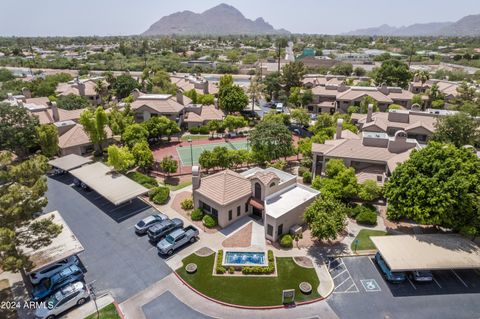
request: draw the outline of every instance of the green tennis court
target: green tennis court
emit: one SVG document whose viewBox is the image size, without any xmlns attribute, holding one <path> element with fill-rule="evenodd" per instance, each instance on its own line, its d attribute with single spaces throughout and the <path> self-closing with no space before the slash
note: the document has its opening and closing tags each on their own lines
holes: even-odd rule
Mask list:
<svg viewBox="0 0 480 319">
<path fill-rule="evenodd" d="M 193 165 L 197 165 L 200 154 L 205 150 L 211 151 L 216 147 L 226 147 L 229 149 L 237 150 L 242 149 L 247 149 L 248 147 L 246 139 L 245 141 L 238 141 L 218 143 L 207 144 L 178 147 L 176 149 L 180 159 L 183 166 L 188 166 L 192 165 L 192 155 L 193 157 Z"/>
</svg>

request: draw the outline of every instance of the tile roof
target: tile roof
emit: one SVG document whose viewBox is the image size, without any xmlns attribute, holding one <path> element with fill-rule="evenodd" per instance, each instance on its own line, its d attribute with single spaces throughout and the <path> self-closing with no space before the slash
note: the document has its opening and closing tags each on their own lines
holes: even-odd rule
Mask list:
<svg viewBox="0 0 480 319">
<path fill-rule="evenodd" d="M 89 137 L 84 130 L 83 126 L 81 124 L 77 124 L 59 137 L 59 141 L 58 146 L 63 149 L 71 147 L 92 144 Z M 112 134 L 111 130 L 107 126 L 106 130 L 107 134 L 107 138 L 111 138 Z"/>
<path fill-rule="evenodd" d="M 131 109 L 136 110 L 143 106 L 146 106 L 151 109 L 159 113 L 172 114 L 181 112 L 184 108 L 184 106 L 176 101 L 176 98 L 172 96 L 164 99 L 156 98 L 149 99 L 147 98 L 138 99 L 131 103 Z M 188 101 L 184 96 L 184 104 Z M 145 95 L 142 96 L 145 97 Z"/>
<path fill-rule="evenodd" d="M 431 132 L 435 131 L 435 124 L 437 121 L 437 117 L 433 116 L 425 115 L 420 115 L 409 113 L 409 123 L 396 122 L 388 120 L 388 112 L 374 112 L 372 115 L 372 119 L 373 123 L 389 128 L 389 127 L 398 128 L 406 130 L 410 130 L 417 127 L 422 127 Z M 352 113 L 352 119 L 357 119 L 358 123 L 362 123 L 365 125 L 362 127 L 367 127 L 372 124 L 366 122 L 366 114 Z"/>
<path fill-rule="evenodd" d="M 201 180 L 200 187 L 194 191 L 205 196 L 221 205 L 225 205 L 246 196 L 251 195 L 251 182 L 243 176 L 233 171 L 227 169 L 218 173 L 204 177 Z"/>
<path fill-rule="evenodd" d="M 279 177 L 274 173 L 273 172 L 257 171 L 256 173 L 248 177 L 250 179 L 259 179 L 264 185 L 268 185 L 269 184 L 274 180 L 278 179 L 279 181 Z"/>
<path fill-rule="evenodd" d="M 86 109 L 70 110 L 58 109 L 58 110 L 59 116 L 59 120 L 57 121 L 65 121 L 70 120 L 77 121 L 80 117 L 81 113 Z M 51 109 L 47 109 L 42 111 L 32 112 L 31 114 L 38 117 L 39 119 L 40 124 L 50 124 L 56 122 L 53 118 L 52 110 Z"/>
<path fill-rule="evenodd" d="M 350 89 L 346 91 L 338 94 L 337 96 L 337 100 L 348 100 L 346 101 L 356 100 L 365 96 L 369 96 L 376 100 L 376 101 L 384 103 L 393 103 L 393 100 L 391 98 L 380 92 L 375 90 L 366 90 L 354 89 Z"/>
</svg>

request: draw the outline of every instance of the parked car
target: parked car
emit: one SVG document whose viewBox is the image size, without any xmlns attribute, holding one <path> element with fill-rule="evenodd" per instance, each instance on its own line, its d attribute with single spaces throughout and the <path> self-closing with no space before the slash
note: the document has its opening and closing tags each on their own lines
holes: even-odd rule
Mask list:
<svg viewBox="0 0 480 319">
<path fill-rule="evenodd" d="M 157 249 L 160 254 L 167 255 L 172 255 L 174 251 L 189 242 L 193 243 L 196 239 L 200 232 L 193 226 L 188 226 L 183 229 L 177 229 L 172 231 L 163 239 L 157 244 Z"/>
<path fill-rule="evenodd" d="M 83 280 L 84 276 L 83 272 L 77 265 L 72 265 L 56 273 L 50 277 L 42 281 L 37 285 L 33 287 L 32 295 L 33 295 L 32 301 L 39 301 L 44 299 L 49 296 L 53 293 L 71 283 L 78 281 Z"/>
<path fill-rule="evenodd" d="M 76 281 L 62 288 L 49 297 L 44 303 L 41 303 L 35 312 L 35 319 L 52 319 L 76 305 L 82 305 L 89 299 L 90 293 L 89 289 L 84 283 L 80 281 Z"/>
<path fill-rule="evenodd" d="M 429 271 L 413 271 L 409 273 L 409 277 L 415 281 L 418 282 L 429 282 L 433 281 L 433 274 Z"/>
<path fill-rule="evenodd" d="M 284 108 L 283 103 L 277 103 L 275 108 L 277 113 L 284 113 Z"/>
<path fill-rule="evenodd" d="M 169 218 L 165 214 L 159 213 L 158 214 L 154 214 L 147 217 L 139 221 L 135 226 L 135 232 L 138 234 L 145 234 L 150 227 L 167 219 Z"/>
<path fill-rule="evenodd" d="M 394 283 L 400 283 L 405 281 L 407 277 L 406 276 L 404 272 L 392 272 L 384 260 L 379 252 L 375 255 L 375 260 L 388 281 Z"/>
<path fill-rule="evenodd" d="M 304 138 L 307 137 L 312 137 L 313 134 L 304 127 L 300 125 L 296 124 L 290 124 L 288 127 L 290 131 L 296 135 L 297 135 Z"/>
<path fill-rule="evenodd" d="M 170 219 L 168 219 L 156 224 L 148 229 L 147 233 L 149 238 L 149 241 L 155 244 L 172 231 L 176 229 L 183 228 L 184 223 L 181 219 L 177 218 Z"/>
<path fill-rule="evenodd" d="M 29 274 L 30 280 L 33 285 L 39 284 L 42 280 L 50 277 L 54 274 L 72 265 L 79 265 L 81 260 L 76 256 L 71 256 L 39 270 Z"/>
</svg>

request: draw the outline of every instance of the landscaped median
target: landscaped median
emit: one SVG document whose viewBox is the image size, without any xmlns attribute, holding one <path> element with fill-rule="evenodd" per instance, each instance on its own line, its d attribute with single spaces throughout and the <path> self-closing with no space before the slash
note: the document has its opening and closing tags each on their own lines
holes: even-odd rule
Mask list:
<svg viewBox="0 0 480 319">
<path fill-rule="evenodd" d="M 183 267 L 177 269 L 176 273 L 185 282 L 198 292 L 208 297 L 221 302 L 239 306 L 256 307 L 263 307 L 282 306 L 282 291 L 286 289 L 295 289 L 295 302 L 305 302 L 320 298 L 317 289 L 320 283 L 315 271 L 315 269 L 301 267 L 294 262 L 293 258 L 289 257 L 276 257 L 277 276 L 247 275 L 232 276 L 226 275 L 214 275 L 215 254 L 203 257 L 193 254 L 183 259 Z M 313 288 L 311 293 L 307 294 L 303 294 L 300 290 L 299 285 L 303 282 L 309 282 Z M 197 271 L 191 274 L 185 270 L 185 265 L 192 263 L 197 264 Z"/>
</svg>

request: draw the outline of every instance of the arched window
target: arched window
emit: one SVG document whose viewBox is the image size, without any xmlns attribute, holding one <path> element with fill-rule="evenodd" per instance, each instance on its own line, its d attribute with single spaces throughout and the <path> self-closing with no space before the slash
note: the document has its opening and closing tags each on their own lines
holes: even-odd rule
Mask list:
<svg viewBox="0 0 480 319">
<path fill-rule="evenodd" d="M 273 182 L 268 186 L 271 188 L 275 186 L 276 186 L 275 182 Z"/>
<path fill-rule="evenodd" d="M 261 199 L 261 185 L 257 182 L 256 184 L 255 182 L 254 189 L 254 197 L 258 199 Z"/>
</svg>

